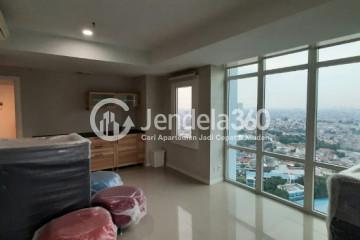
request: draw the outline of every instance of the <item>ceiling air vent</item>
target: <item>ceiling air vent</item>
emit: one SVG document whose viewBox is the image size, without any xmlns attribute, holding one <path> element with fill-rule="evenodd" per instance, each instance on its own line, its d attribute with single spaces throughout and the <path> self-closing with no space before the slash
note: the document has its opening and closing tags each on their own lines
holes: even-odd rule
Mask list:
<svg viewBox="0 0 360 240">
<path fill-rule="evenodd" d="M 1 11 L 0 12 L 0 40 L 6 40 L 4 39 L 8 38 L 9 34 L 8 28 L 7 28 L 4 17 Z"/>
</svg>

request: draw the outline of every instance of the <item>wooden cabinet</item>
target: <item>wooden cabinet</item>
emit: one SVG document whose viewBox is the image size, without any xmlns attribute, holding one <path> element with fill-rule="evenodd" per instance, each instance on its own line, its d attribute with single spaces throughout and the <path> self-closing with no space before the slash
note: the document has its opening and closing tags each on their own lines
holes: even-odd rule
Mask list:
<svg viewBox="0 0 360 240">
<path fill-rule="evenodd" d="M 132 134 L 126 136 L 118 141 L 116 145 L 117 156 L 116 163 L 115 161 L 116 167 L 118 167 L 128 165 L 132 163 L 136 163 L 138 162 L 137 155 L 137 136 L 136 134 Z"/>
<path fill-rule="evenodd" d="M 112 142 L 106 141 L 96 137 L 92 138 L 90 138 L 91 142 L 91 170 L 99 170 L 103 169 L 112 168 L 114 167 L 115 157 L 114 143 Z"/>
<path fill-rule="evenodd" d="M 138 134 L 137 139 L 138 137 L 137 142 L 137 148 L 138 146 L 137 157 L 139 162 L 143 162 L 144 164 L 145 158 L 145 141 L 141 138 L 142 134 Z"/>
<path fill-rule="evenodd" d="M 91 171 L 113 168 L 136 164 L 139 164 L 144 162 L 145 149 L 144 142 L 141 138 L 141 134 L 129 134 L 121 139 L 117 141 L 113 142 L 106 141 L 96 137 L 90 139 L 92 143 L 91 146 Z"/>
</svg>

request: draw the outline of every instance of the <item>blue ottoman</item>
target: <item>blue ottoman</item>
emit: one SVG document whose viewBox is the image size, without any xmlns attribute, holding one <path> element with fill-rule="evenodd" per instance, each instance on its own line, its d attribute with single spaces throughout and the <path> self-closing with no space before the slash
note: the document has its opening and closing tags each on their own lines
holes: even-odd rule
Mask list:
<svg viewBox="0 0 360 240">
<path fill-rule="evenodd" d="M 123 184 L 121 177 L 117 173 L 110 171 L 95 171 L 97 172 L 92 172 L 90 176 L 91 180 L 91 191 L 92 195 L 107 188 L 119 186 L 122 186 Z"/>
</svg>

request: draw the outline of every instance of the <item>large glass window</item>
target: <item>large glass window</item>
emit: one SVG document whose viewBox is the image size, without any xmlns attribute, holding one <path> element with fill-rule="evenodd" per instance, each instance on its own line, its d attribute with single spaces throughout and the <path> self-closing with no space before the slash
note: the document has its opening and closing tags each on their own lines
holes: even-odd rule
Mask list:
<svg viewBox="0 0 360 240">
<path fill-rule="evenodd" d="M 264 160 L 263 169 L 263 190 L 266 192 L 281 198 L 299 205 L 303 205 L 304 199 L 304 164 L 296 162 L 288 161 L 284 161 L 277 158 L 265 156 Z"/>
<path fill-rule="evenodd" d="M 270 57 L 265 59 L 265 69 L 268 70 L 277 69 L 286 67 L 290 67 L 305 64 L 307 64 L 308 60 L 308 51 L 306 50 L 289 54 L 285 54 L 280 56 L 274 57 Z"/>
<path fill-rule="evenodd" d="M 229 149 L 228 151 L 229 167 L 228 171 L 229 177 L 232 181 L 234 181 L 238 183 L 244 184 L 250 187 L 254 188 L 256 183 L 256 154 L 248 152 L 241 151 L 233 149 Z"/>
<path fill-rule="evenodd" d="M 360 96 L 359 92 L 360 88 L 360 63 L 355 63 L 351 64 L 346 64 L 319 68 L 318 93 L 317 136 L 316 153 L 316 160 L 320 162 L 346 167 L 350 167 L 360 163 Z"/>
<path fill-rule="evenodd" d="M 228 69 L 228 76 L 233 76 L 246 74 L 255 73 L 258 71 L 258 64 L 256 63 L 252 64 L 250 64 L 241 66 L 233 67 Z"/>
<path fill-rule="evenodd" d="M 313 209 L 316 211 L 323 213 L 327 213 L 328 211 L 328 206 L 329 202 L 328 198 L 327 183 L 328 177 L 329 177 L 335 173 L 336 173 L 336 171 L 319 167 L 315 167 L 314 189 L 314 202 Z"/>
<path fill-rule="evenodd" d="M 229 148 L 227 152 L 227 157 L 228 161 L 227 166 L 227 176 L 232 181 L 255 189 L 256 184 L 256 156 L 255 152 L 257 139 L 257 132 L 256 128 L 257 112 L 258 70 L 258 63 L 253 64 L 235 67 L 228 70 L 228 75 L 231 79 L 228 86 L 228 100 L 229 122 L 233 127 L 229 129 L 228 136 L 229 134 Z"/>
<path fill-rule="evenodd" d="M 360 56 L 360 40 L 358 41 L 352 42 L 345 44 L 336 45 L 319 49 L 319 60 L 320 62 L 325 61 L 350 57 Z"/>
<path fill-rule="evenodd" d="M 306 128 L 306 113 L 307 91 L 307 70 L 298 71 L 267 75 L 265 85 L 266 89 L 265 98 L 265 108 L 269 111 L 270 117 L 270 126 L 265 132 L 265 143 L 264 147 L 266 151 L 294 157 L 305 158 Z"/>
<path fill-rule="evenodd" d="M 227 177 L 229 181 L 240 183 L 288 204 L 326 215 L 329 203 L 327 188 L 327 180 L 331 175 L 360 163 L 360 40 L 355 40 L 331 45 L 292 51 L 267 57 L 259 57 L 259 63 L 230 68 L 227 72 L 229 90 L 228 109 L 229 114 L 234 110 L 239 109 L 257 112 L 264 110 L 268 112 L 265 122 L 269 123 L 266 128 L 236 130 L 229 129 L 228 135 L 238 137 L 227 142 Z M 250 136 L 256 136 L 255 141 L 238 141 Z M 230 122 L 236 121 L 229 115 Z M 258 125 L 264 121 L 257 121 Z"/>
<path fill-rule="evenodd" d="M 318 69 L 317 108 L 317 121 L 315 161 L 327 166 L 326 168 L 322 167 L 315 167 L 314 186 L 314 196 L 313 209 L 318 212 L 327 214 L 328 208 L 328 195 L 326 183 L 328 177 L 337 172 L 338 168 L 332 167 L 348 168 L 360 163 L 360 97 L 359 93 L 360 85 L 360 62 L 346 61 L 347 57 L 360 56 L 360 41 L 322 48 L 318 50 L 320 61 L 324 62 Z M 327 64 L 326 60 L 332 60 L 333 64 Z"/>
<path fill-rule="evenodd" d="M 252 78 L 237 79 L 229 81 L 229 109 L 235 114 L 230 114 L 230 123 L 237 127 L 230 129 L 229 134 L 231 136 L 229 144 L 234 145 L 251 148 L 256 148 L 256 122 L 250 121 L 243 125 L 245 119 L 256 119 L 257 103 L 257 77 L 250 77 Z"/>
<path fill-rule="evenodd" d="M 190 138 L 192 134 L 191 135 L 192 127 L 192 87 L 190 86 L 186 86 L 184 87 L 180 87 L 176 88 L 176 112 L 178 115 L 178 121 L 176 131 L 177 136 L 185 138 Z"/>
</svg>

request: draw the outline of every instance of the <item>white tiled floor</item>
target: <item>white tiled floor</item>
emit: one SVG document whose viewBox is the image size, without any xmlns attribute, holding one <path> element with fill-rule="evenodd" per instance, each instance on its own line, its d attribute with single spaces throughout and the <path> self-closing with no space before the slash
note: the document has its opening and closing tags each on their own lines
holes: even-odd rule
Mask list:
<svg viewBox="0 0 360 240">
<path fill-rule="evenodd" d="M 138 224 L 124 232 L 122 239 L 127 240 L 224 240 L 234 239 L 239 240 L 270 240 L 274 239 L 281 240 L 326 240 L 326 226 L 324 221 L 261 196 L 257 195 L 228 183 L 222 183 L 211 186 L 206 186 L 178 173 L 171 170 L 135 167 L 123 169 L 119 171 L 126 185 L 139 186 L 144 190 L 148 200 L 148 215 Z"/>
</svg>

